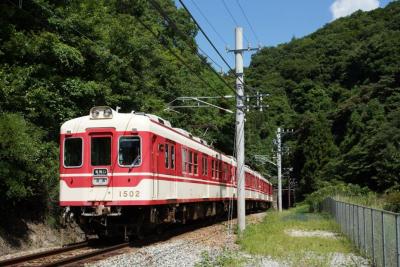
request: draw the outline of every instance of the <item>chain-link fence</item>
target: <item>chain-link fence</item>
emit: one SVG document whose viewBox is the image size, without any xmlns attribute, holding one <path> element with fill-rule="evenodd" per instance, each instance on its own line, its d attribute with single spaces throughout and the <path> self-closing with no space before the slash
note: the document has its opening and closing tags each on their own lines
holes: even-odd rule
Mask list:
<svg viewBox="0 0 400 267">
<path fill-rule="evenodd" d="M 340 226 L 342 232 L 348 236 L 358 248 L 371 258 L 376 266 L 395 266 L 400 267 L 400 214 L 382 210 L 365 207 L 336 200 L 332 198 L 326 198 L 323 202 L 322 209 L 332 215 Z"/>
</svg>

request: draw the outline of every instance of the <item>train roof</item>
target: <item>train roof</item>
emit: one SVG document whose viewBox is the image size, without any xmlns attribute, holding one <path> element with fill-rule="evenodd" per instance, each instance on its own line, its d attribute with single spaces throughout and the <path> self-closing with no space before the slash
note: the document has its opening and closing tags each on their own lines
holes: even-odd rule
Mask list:
<svg viewBox="0 0 400 267">
<path fill-rule="evenodd" d="M 180 143 L 204 153 L 222 160 L 235 166 L 237 165 L 234 157 L 226 155 L 216 150 L 212 147 L 208 145 L 206 141 L 198 137 L 194 136 L 186 130 L 178 128 L 173 128 L 170 122 L 156 115 L 138 112 L 124 113 L 120 113 L 106 106 L 101 106 L 92 108 L 89 115 L 76 118 L 69 120 L 62 124 L 60 131 L 61 134 L 67 134 L 84 133 L 87 129 L 100 128 L 113 128 L 117 131 L 123 131 L 127 132 L 136 131 L 143 131 L 154 132 L 170 140 Z M 246 166 L 246 171 L 258 177 L 263 178 L 266 182 L 270 184 L 270 182 L 260 174 Z"/>
</svg>

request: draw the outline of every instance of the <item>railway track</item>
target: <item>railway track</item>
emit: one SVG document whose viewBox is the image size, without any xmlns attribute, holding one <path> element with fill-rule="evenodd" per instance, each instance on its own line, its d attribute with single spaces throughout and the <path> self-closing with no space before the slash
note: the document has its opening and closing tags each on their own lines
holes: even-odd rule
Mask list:
<svg viewBox="0 0 400 267">
<path fill-rule="evenodd" d="M 0 266 L 42 266 L 46 267 L 55 266 L 66 266 L 70 265 L 72 266 L 83 265 L 84 262 L 98 256 L 104 256 L 108 254 L 125 248 L 129 246 L 129 242 L 121 243 L 114 245 L 98 248 L 92 246 L 87 242 L 77 244 L 61 248 L 40 252 L 0 261 Z"/>
</svg>

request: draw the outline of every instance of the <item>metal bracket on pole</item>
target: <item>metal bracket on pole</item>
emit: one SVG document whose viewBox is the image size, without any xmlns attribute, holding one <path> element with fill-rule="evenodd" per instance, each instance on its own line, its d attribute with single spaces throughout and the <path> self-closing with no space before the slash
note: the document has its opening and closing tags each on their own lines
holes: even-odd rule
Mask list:
<svg viewBox="0 0 400 267">
<path fill-rule="evenodd" d="M 183 97 L 179 97 L 168 103 L 166 108 L 163 110 L 170 111 L 175 111 L 175 109 L 184 108 L 207 108 L 211 107 L 219 109 L 229 113 L 234 113 L 234 112 L 228 109 L 223 108 L 216 105 L 208 102 L 202 99 L 222 99 L 220 98 L 226 99 L 233 98 L 236 96 L 228 95 L 227 96 L 219 97 L 189 97 L 185 96 Z M 185 105 L 174 105 L 174 103 L 179 101 L 183 103 L 189 103 Z"/>
</svg>

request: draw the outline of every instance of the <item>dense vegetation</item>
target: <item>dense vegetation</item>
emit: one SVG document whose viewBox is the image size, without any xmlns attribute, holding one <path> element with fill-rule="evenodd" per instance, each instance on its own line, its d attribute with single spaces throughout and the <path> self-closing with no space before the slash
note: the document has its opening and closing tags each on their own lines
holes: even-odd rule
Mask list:
<svg viewBox="0 0 400 267">
<path fill-rule="evenodd" d="M 227 95 L 229 90 L 203 63 L 192 51 L 197 48 L 194 40 L 197 30 L 185 12 L 176 8 L 173 0 L 163 0 L 163 7 L 185 35 L 186 39 L 176 36 L 155 10 L 144 0 L 82 1 L 49 1 L 45 0 L 23 1 L 20 9 L 18 0 L 0 2 L 0 186 L 0 198 L 2 214 L 14 206 L 35 206 L 42 211 L 46 203 L 57 201 L 58 175 L 57 170 L 58 162 L 57 147 L 59 127 L 65 120 L 88 114 L 90 108 L 95 105 L 121 106 L 121 112 L 140 111 L 157 114 L 169 119 L 174 126 L 185 128 L 200 136 L 207 130 L 206 139 L 232 151 L 233 116 L 211 109 L 185 110 L 178 114 L 164 111 L 166 104 L 178 96 L 191 95 Z M 230 103 L 225 100 L 218 104 L 228 107 Z M 149 27 L 156 35 L 149 31 L 144 27 Z M 189 70 L 181 61 L 190 66 Z M 179 55 L 180 61 L 173 55 Z"/>
<path fill-rule="evenodd" d="M 197 29 L 184 10 L 177 9 L 172 0 L 159 1 L 185 37 L 176 34 L 172 28 L 145 0 L 73 1 L 34 0 L 24 1 L 10 0 L 0 2 L 0 197 L 2 214 L 11 207 L 30 205 L 48 207 L 57 199 L 58 133 L 61 123 L 71 118 L 86 115 L 93 105 L 121 106 L 124 113 L 134 110 L 157 114 L 170 120 L 174 126 L 183 128 L 203 137 L 223 151 L 230 154 L 233 148 L 234 116 L 214 109 L 183 110 L 179 113 L 165 111 L 166 104 L 177 96 L 192 95 L 225 95 L 231 92 L 205 65 L 204 60 L 195 55 Z M 350 182 L 381 191 L 398 185 L 400 164 L 400 2 L 393 2 L 388 7 L 367 13 L 359 12 L 348 18 L 339 19 L 311 35 L 276 47 L 266 48 L 253 57 L 251 65 L 246 71 L 246 83 L 272 95 L 268 99 L 269 109 L 263 113 L 252 111 L 248 113 L 246 138 L 248 163 L 264 171 L 271 171 L 268 167 L 255 164 L 252 155 L 270 153 L 276 126 L 294 128 L 296 132 L 284 141 L 292 148 L 285 159 L 285 166 L 294 165 L 294 175 L 300 182 L 300 193 L 307 194 L 321 186 L 321 181 L 339 181 Z M 217 105 L 233 108 L 233 100 L 219 100 Z M 233 85 L 231 74 L 223 77 Z"/>
<path fill-rule="evenodd" d="M 349 17 L 336 20 L 314 33 L 301 39 L 294 39 L 289 43 L 266 49 L 255 55 L 247 72 L 247 80 L 252 85 L 272 94 L 269 99 L 270 109 L 262 117 L 258 114 L 251 116 L 248 156 L 255 153 L 268 152 L 271 148 L 275 127 L 279 126 L 295 129 L 295 134 L 285 137 L 291 152 L 287 157 L 285 165 L 294 167 L 293 176 L 299 180 L 300 191 L 304 194 L 310 193 L 324 185 L 323 181 L 352 183 L 368 187 L 375 191 L 395 190 L 399 186 L 400 153 L 400 2 L 393 2 L 383 9 L 378 9 L 371 12 L 357 12 Z"/>
</svg>

